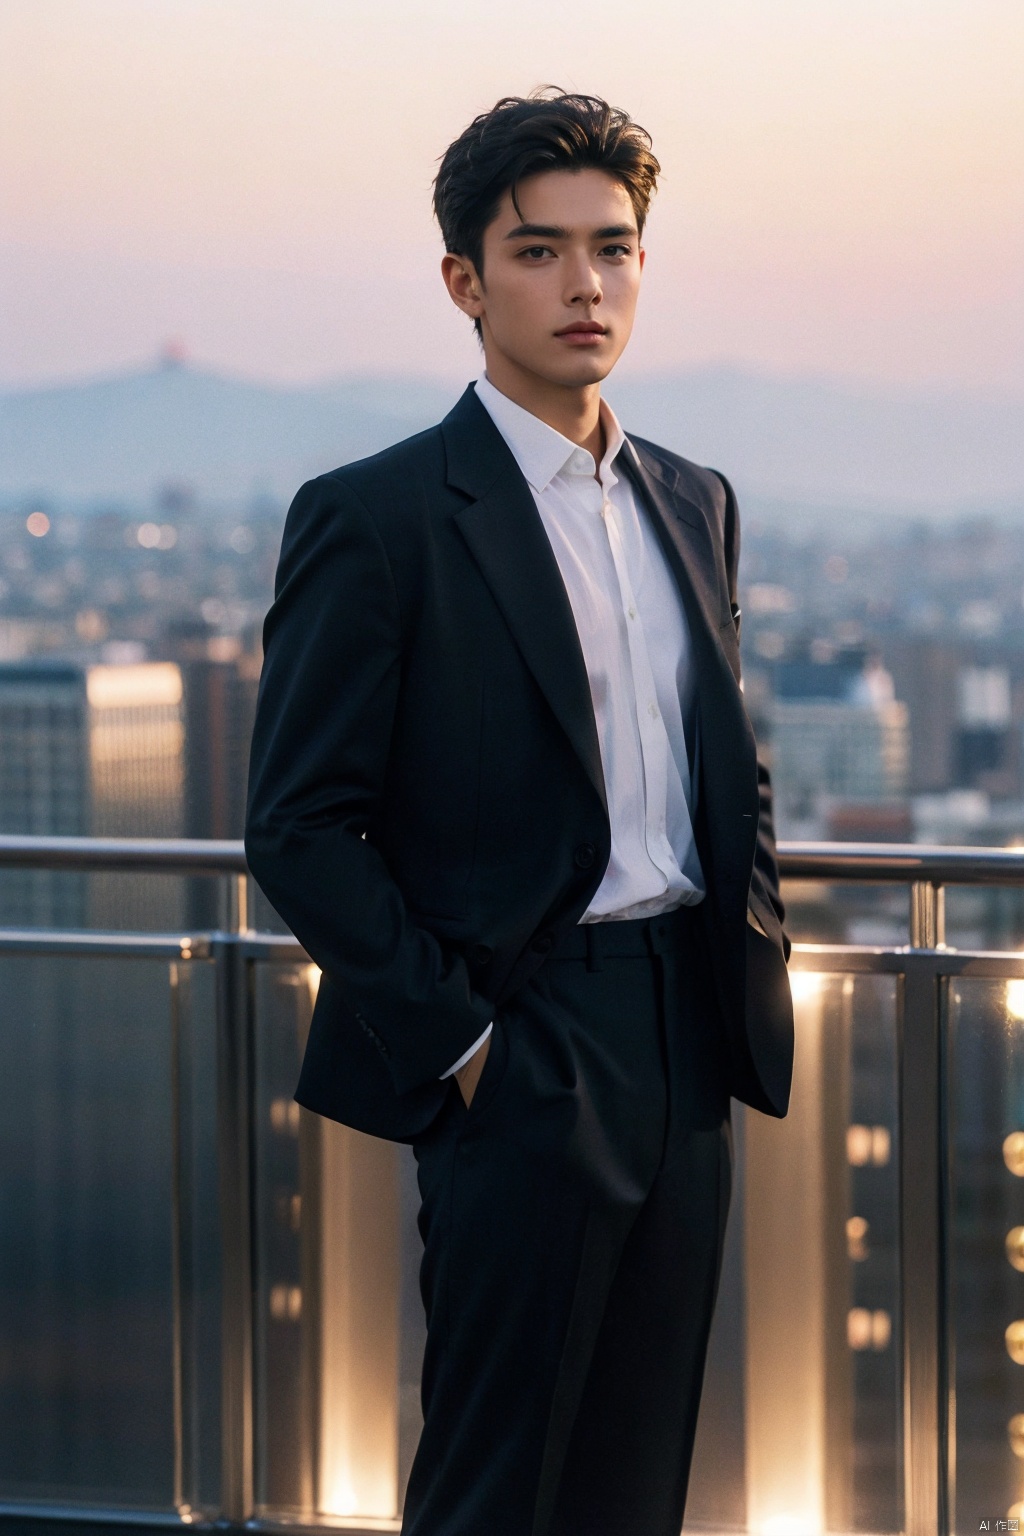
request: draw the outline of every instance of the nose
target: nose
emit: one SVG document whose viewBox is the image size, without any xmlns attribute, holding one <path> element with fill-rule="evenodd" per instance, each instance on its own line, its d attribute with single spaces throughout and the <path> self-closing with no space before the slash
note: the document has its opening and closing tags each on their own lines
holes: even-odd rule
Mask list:
<svg viewBox="0 0 1024 1536">
<path fill-rule="evenodd" d="M 568 275 L 567 290 L 565 296 L 566 302 L 577 307 L 589 307 L 600 302 L 603 292 L 598 272 L 588 252 L 582 252 L 572 264 Z"/>
</svg>

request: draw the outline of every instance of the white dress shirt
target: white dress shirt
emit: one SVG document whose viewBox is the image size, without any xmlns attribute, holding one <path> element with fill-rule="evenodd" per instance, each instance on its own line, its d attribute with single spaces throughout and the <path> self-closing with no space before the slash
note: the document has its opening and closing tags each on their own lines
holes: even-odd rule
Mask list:
<svg viewBox="0 0 1024 1536">
<path fill-rule="evenodd" d="M 616 475 L 613 465 L 620 452 L 634 453 L 607 401 L 600 404 L 606 449 L 599 467 L 590 453 L 499 392 L 484 375 L 476 383 L 476 392 L 511 451 L 530 488 L 569 596 L 590 684 L 611 826 L 611 854 L 604 876 L 581 922 L 585 923 L 650 916 L 703 900 L 705 887 L 693 833 L 695 791 L 687 733 L 695 731 L 695 691 L 689 634 L 678 589 L 657 535 L 628 478 Z M 489 1035 L 490 1028 L 445 1076 L 467 1063 Z"/>
</svg>

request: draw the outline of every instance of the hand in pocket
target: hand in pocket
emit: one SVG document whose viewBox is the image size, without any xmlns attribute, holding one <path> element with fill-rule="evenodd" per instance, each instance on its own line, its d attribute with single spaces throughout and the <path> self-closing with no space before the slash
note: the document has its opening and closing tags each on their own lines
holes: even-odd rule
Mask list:
<svg viewBox="0 0 1024 1536">
<path fill-rule="evenodd" d="M 475 1053 L 455 1074 L 466 1108 L 470 1107 L 486 1062 L 493 1038 L 493 1031 Z"/>
</svg>

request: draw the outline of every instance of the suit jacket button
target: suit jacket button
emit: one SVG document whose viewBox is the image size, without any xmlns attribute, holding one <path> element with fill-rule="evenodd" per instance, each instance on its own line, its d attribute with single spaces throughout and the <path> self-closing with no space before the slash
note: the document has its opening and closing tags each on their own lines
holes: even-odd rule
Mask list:
<svg viewBox="0 0 1024 1536">
<path fill-rule="evenodd" d="M 554 935 L 549 932 L 541 932 L 534 939 L 531 946 L 534 951 L 540 953 L 547 953 L 553 948 L 555 940 Z"/>
<path fill-rule="evenodd" d="M 596 849 L 592 842 L 581 842 L 575 849 L 573 857 L 575 866 L 582 870 L 587 870 L 593 866 L 596 856 Z"/>
<path fill-rule="evenodd" d="M 485 943 L 479 943 L 472 946 L 470 953 L 470 964 L 476 968 L 482 968 L 488 965 L 493 958 L 493 949 Z"/>
</svg>

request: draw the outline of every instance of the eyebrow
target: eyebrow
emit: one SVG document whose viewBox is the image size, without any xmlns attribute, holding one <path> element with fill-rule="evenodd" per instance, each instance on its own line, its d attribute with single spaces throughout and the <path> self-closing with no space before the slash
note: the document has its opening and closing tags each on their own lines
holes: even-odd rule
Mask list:
<svg viewBox="0 0 1024 1536">
<path fill-rule="evenodd" d="M 522 223 L 507 233 L 504 239 L 515 240 L 527 237 L 541 238 L 554 240 L 571 238 L 573 232 L 564 227 L 529 223 Z M 630 224 L 617 224 L 596 229 L 592 234 L 593 239 L 610 239 L 626 237 L 637 237 L 638 232 L 635 226 Z"/>
</svg>

